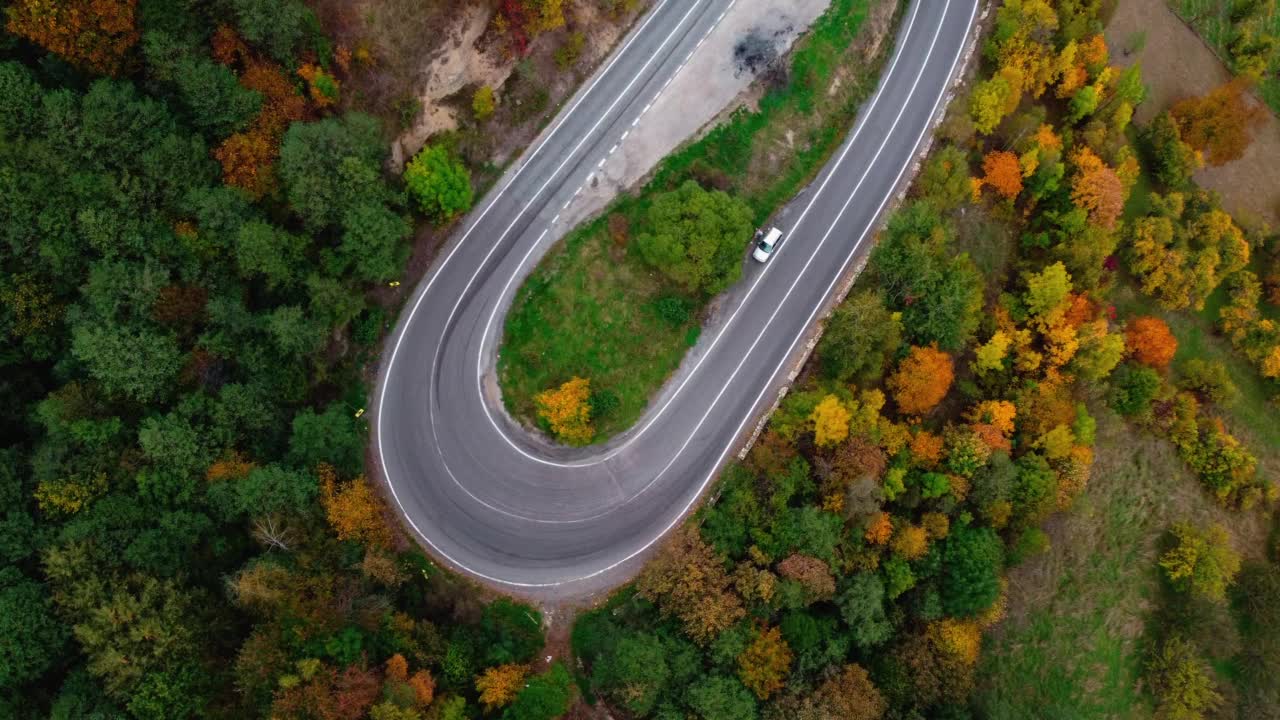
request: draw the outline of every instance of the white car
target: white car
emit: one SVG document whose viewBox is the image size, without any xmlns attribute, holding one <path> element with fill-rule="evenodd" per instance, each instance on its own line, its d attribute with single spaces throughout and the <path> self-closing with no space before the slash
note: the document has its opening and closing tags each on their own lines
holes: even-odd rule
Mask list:
<svg viewBox="0 0 1280 720">
<path fill-rule="evenodd" d="M 775 227 L 769 230 L 758 242 L 751 256 L 757 261 L 763 263 L 768 261 L 783 235 L 782 231 Z"/>
</svg>

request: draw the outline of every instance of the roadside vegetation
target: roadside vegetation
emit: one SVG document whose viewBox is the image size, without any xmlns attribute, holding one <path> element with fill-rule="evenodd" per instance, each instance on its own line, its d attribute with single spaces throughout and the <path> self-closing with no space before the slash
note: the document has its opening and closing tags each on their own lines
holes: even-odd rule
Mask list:
<svg viewBox="0 0 1280 720">
<path fill-rule="evenodd" d="M 1190 182 L 1190 169 L 1216 153 L 1245 152 L 1250 140 L 1230 87 L 1179 106 L 1150 128 L 1129 128 L 1133 110 L 1145 97 L 1139 69 L 1112 68 L 1097 3 L 1006 1 L 996 10 L 978 81 L 954 106 L 906 204 L 892 216 L 852 293 L 832 316 L 812 359 L 744 461 L 725 470 L 711 501 L 609 605 L 580 619 L 572 640 L 585 669 L 578 682 L 612 709 L 633 717 L 778 718 L 1271 717 L 1277 704 L 1275 633 L 1267 613 L 1278 597 L 1270 510 L 1275 501 L 1277 386 L 1265 360 L 1278 348 L 1268 296 L 1249 274 L 1270 265 L 1275 241 L 1263 230 L 1243 227 Z"/>
<path fill-rule="evenodd" d="M 633 425 L 697 339 L 708 302 L 737 279 L 753 229 L 812 178 L 842 140 L 861 103 L 875 86 L 880 65 L 893 44 L 885 37 L 872 38 L 862 30 L 869 13 L 893 14 L 898 0 L 836 0 L 797 44 L 787 64 L 766 69 L 759 81 L 767 87 L 756 109 L 743 108 L 702 137 L 664 160 L 644 189 L 619 199 L 605 216 L 575 230 L 547 255 L 519 292 L 507 320 L 498 369 L 505 404 L 514 417 L 552 432 L 561 441 L 579 445 L 602 441 Z M 591 387 L 587 408 L 591 431 L 570 436 L 558 432 L 537 407 L 536 395 L 579 378 Z M 708 224 L 709 234 L 680 232 Z M 894 23 L 884 23 L 877 31 L 890 34 Z M 866 57 L 872 46 L 879 48 L 874 57 Z"/>
<path fill-rule="evenodd" d="M 466 209 L 473 187 L 452 156 L 432 151 L 403 182 L 384 173 L 389 149 L 383 122 L 353 108 L 371 56 L 330 38 L 310 6 L 296 0 L 8 2 L 0 49 L 0 384 L 0 718 L 316 718 L 549 720 L 566 712 L 574 694 L 566 668 L 541 662 L 541 614 L 526 605 L 490 598 L 438 568 L 404 536 L 364 469 L 366 373 L 389 317 L 374 291 L 403 273 L 416 209 L 440 223 Z"/>
</svg>

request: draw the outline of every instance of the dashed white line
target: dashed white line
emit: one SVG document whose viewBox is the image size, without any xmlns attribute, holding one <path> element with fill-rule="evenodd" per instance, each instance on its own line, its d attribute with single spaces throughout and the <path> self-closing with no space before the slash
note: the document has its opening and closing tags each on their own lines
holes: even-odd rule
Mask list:
<svg viewBox="0 0 1280 720">
<path fill-rule="evenodd" d="M 629 136 L 630 132 L 629 130 L 625 131 L 624 132 L 620 138 L 620 141 L 625 141 L 628 136 Z"/>
<path fill-rule="evenodd" d="M 557 223 L 561 217 L 559 213 L 552 219 L 551 224 L 553 225 Z"/>
<path fill-rule="evenodd" d="M 608 153 L 610 156 L 614 154 L 617 150 L 619 146 L 619 144 L 614 144 L 611 148 Z"/>
<path fill-rule="evenodd" d="M 607 160 L 607 158 L 602 158 L 598 164 L 597 169 L 603 168 L 603 167 Z"/>
</svg>

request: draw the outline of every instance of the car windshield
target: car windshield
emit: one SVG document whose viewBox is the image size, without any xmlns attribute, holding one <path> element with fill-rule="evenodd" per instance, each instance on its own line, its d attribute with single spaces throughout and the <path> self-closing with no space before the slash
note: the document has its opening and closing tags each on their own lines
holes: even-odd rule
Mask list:
<svg viewBox="0 0 1280 720">
<path fill-rule="evenodd" d="M 759 248 L 767 252 L 772 249 L 772 244 L 765 240 L 761 240 L 759 243 Z"/>
</svg>

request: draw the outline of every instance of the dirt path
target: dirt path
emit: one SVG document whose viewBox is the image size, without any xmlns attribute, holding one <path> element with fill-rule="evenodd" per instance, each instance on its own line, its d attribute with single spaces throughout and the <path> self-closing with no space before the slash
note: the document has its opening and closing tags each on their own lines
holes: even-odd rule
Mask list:
<svg viewBox="0 0 1280 720">
<path fill-rule="evenodd" d="M 1121 0 L 1106 30 L 1106 37 L 1116 63 L 1122 66 L 1140 62 L 1149 91 L 1148 100 L 1136 111 L 1135 120 L 1144 124 L 1171 104 L 1185 97 L 1202 94 L 1230 79 L 1231 74 L 1209 47 L 1167 7 L 1166 0 Z M 1254 215 L 1275 226 L 1280 225 L 1280 120 L 1268 111 L 1261 126 L 1255 130 L 1253 143 L 1241 159 L 1220 167 L 1206 167 L 1195 174 L 1196 183 L 1220 193 L 1225 208 L 1234 214 Z M 1124 49 L 1135 33 L 1145 33 L 1145 46 L 1140 52 L 1125 55 Z"/>
</svg>

